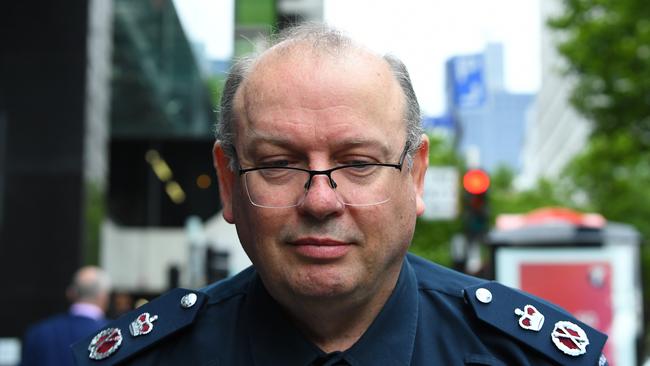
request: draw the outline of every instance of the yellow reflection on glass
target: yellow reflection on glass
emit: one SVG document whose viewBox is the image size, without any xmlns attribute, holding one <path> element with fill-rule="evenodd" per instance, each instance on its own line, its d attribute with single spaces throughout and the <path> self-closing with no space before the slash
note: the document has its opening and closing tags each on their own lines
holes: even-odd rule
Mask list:
<svg viewBox="0 0 650 366">
<path fill-rule="evenodd" d="M 183 190 L 178 183 L 174 181 L 171 181 L 166 184 L 165 188 L 166 192 L 172 201 L 177 204 L 183 203 L 185 200 L 185 194 Z"/>
</svg>

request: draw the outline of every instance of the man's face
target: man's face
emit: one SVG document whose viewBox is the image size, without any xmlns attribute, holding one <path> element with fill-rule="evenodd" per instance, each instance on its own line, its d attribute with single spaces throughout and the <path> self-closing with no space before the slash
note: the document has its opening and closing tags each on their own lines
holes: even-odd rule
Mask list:
<svg viewBox="0 0 650 366">
<path fill-rule="evenodd" d="M 225 218 L 236 225 L 241 242 L 271 294 L 281 303 L 292 299 L 362 299 L 382 290 L 390 291 L 399 272 L 404 255 L 412 238 L 416 217 L 424 211 L 421 196 L 424 171 L 427 165 L 428 145 L 426 141 L 415 157 L 413 169 L 395 170 L 391 179 L 386 181 L 392 193 L 390 201 L 377 205 L 361 207 L 347 206 L 340 202 L 324 175 L 315 176 L 305 199 L 299 206 L 288 208 L 264 208 L 251 205 L 241 176 L 226 169 L 227 160 L 217 144 L 215 150 Z M 294 51 L 268 54 L 261 59 L 237 93 L 235 105 L 237 116 L 235 148 L 242 168 L 249 168 L 279 162 L 308 169 L 323 170 L 357 161 L 397 163 L 406 143 L 406 132 L 404 120 L 404 97 L 388 66 L 383 60 L 359 51 L 337 57 Z"/>
</svg>

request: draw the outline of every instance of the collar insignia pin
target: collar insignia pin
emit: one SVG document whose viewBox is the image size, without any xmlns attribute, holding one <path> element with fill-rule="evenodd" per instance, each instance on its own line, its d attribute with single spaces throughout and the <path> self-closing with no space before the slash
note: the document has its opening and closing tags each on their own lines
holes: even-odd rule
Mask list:
<svg viewBox="0 0 650 366">
<path fill-rule="evenodd" d="M 196 294 L 194 293 L 188 293 L 181 298 L 180 303 L 182 307 L 186 309 L 190 308 L 196 304 L 198 298 Z"/>
<path fill-rule="evenodd" d="M 138 316 L 134 321 L 130 323 L 129 328 L 131 335 L 135 337 L 136 336 L 145 335 L 149 333 L 153 330 L 153 322 L 158 319 L 158 316 L 156 315 L 151 316 L 147 311 Z"/>
<path fill-rule="evenodd" d="M 123 339 L 120 329 L 116 328 L 107 328 L 98 333 L 91 341 L 87 349 L 90 351 L 89 358 L 95 360 L 101 360 L 112 355 L 116 351 L 117 351 L 121 344 Z"/>
<path fill-rule="evenodd" d="M 556 347 L 567 355 L 576 356 L 586 353 L 586 348 L 589 344 L 588 338 L 584 330 L 577 325 L 568 321 L 558 321 L 555 325 L 552 334 L 552 340 Z"/>
<path fill-rule="evenodd" d="M 518 321 L 521 328 L 533 331 L 540 331 L 543 325 L 545 319 L 544 315 L 537 310 L 534 306 L 530 305 L 525 305 L 523 311 L 518 308 L 514 311 L 516 315 L 520 316 L 519 321 Z"/>
</svg>

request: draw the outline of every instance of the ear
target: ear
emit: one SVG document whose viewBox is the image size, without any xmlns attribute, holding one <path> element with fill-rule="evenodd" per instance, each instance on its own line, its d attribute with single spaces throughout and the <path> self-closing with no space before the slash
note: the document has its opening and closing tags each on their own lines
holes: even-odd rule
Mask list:
<svg viewBox="0 0 650 366">
<path fill-rule="evenodd" d="M 235 174 L 229 167 L 230 159 L 225 154 L 220 142 L 218 141 L 214 143 L 213 152 L 213 162 L 216 170 L 219 186 L 219 191 L 223 207 L 223 216 L 226 221 L 230 223 L 234 223 L 234 217 L 232 207 L 232 199 L 234 180 L 236 179 Z"/>
<path fill-rule="evenodd" d="M 424 190 L 424 177 L 429 164 L 429 137 L 424 133 L 421 137 L 421 144 L 413 158 L 413 165 L 411 171 L 411 173 L 415 189 L 416 197 L 416 210 L 417 216 L 421 216 L 424 212 L 425 206 L 423 198 Z"/>
</svg>

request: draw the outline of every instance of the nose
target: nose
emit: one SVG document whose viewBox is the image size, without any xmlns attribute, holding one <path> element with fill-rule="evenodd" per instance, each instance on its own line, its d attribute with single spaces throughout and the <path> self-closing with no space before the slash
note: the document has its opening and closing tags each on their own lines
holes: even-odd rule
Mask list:
<svg viewBox="0 0 650 366">
<path fill-rule="evenodd" d="M 317 175 L 312 178 L 310 187 L 307 191 L 302 203 L 298 207 L 301 213 L 308 215 L 321 220 L 331 216 L 335 216 L 342 213 L 345 205 L 341 202 L 336 191 L 332 188 L 328 177 L 324 175 Z"/>
</svg>

